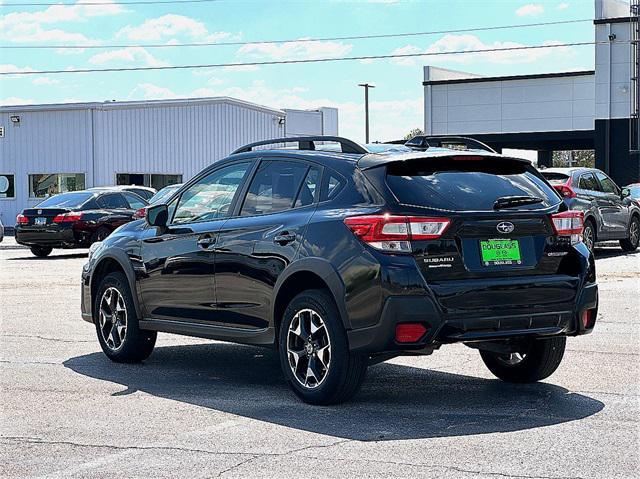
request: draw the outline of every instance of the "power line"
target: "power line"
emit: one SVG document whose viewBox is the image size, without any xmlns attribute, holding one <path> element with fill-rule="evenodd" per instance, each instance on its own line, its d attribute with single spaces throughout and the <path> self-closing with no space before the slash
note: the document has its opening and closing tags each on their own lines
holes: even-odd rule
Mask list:
<svg viewBox="0 0 640 479">
<path fill-rule="evenodd" d="M 2 72 L 0 76 L 17 75 L 54 74 L 75 73 L 88 73 L 134 71 L 169 70 L 199 69 L 206 68 L 233 67 L 260 66 L 292 64 L 320 63 L 344 61 L 367 60 L 437 56 L 462 54 L 519 51 L 577 46 L 619 43 L 629 44 L 627 41 L 601 42 L 579 42 L 559 44 L 536 45 L 513 47 L 466 50 L 439 52 L 379 55 L 360 56 L 289 60 L 252 62 L 233 63 L 198 64 L 190 65 L 162 66 L 109 68 L 99 69 L 50 70 L 30 71 Z"/>
<path fill-rule="evenodd" d="M 299 43 L 330 41 L 372 39 L 408 37 L 455 33 L 461 33 L 535 27 L 561 25 L 587 22 L 591 23 L 593 19 L 579 19 L 573 20 L 519 24 L 447 30 L 443 30 L 381 34 L 314 38 L 304 39 L 283 39 L 256 41 L 211 42 L 201 43 L 166 44 L 120 44 L 98 45 L 0 45 L 0 49 L 96 49 L 141 47 L 146 48 L 202 47 L 207 46 L 240 46 L 262 44 Z"/>
<path fill-rule="evenodd" d="M 23 7 L 46 6 L 103 6 L 107 5 L 111 6 L 116 5 L 130 5 L 175 4 L 206 3 L 219 2 L 225 0 L 151 0 L 147 1 L 141 0 L 139 1 L 134 0 L 130 1 L 120 1 L 116 3 L 107 1 L 86 2 L 72 3 L 47 2 L 29 3 L 6 3 L 0 4 L 0 7 Z"/>
</svg>

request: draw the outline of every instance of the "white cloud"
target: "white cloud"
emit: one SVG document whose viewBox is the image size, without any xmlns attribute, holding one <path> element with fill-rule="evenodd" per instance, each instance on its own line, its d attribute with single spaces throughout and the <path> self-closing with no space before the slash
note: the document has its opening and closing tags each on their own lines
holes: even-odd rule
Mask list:
<svg viewBox="0 0 640 479">
<path fill-rule="evenodd" d="M 37 85 L 52 85 L 60 83 L 60 81 L 59 80 L 44 76 L 40 76 L 42 77 L 37 77 L 32 80 L 32 84 Z"/>
<path fill-rule="evenodd" d="M 107 51 L 94 55 L 88 59 L 89 63 L 96 65 L 100 65 L 113 62 L 121 62 L 141 64 L 145 66 L 157 67 L 158 66 L 168 66 L 169 64 L 156 58 L 143 47 L 127 47 L 120 49 Z"/>
<path fill-rule="evenodd" d="M 516 64 L 531 63 L 557 54 L 567 56 L 573 53 L 572 47 L 541 48 L 525 50 L 519 50 L 456 54 L 449 55 L 445 52 L 454 51 L 462 51 L 516 48 L 525 47 L 526 45 L 512 41 L 485 43 L 479 37 L 469 34 L 447 34 L 429 46 L 423 53 L 442 53 L 421 58 L 428 58 L 430 62 L 448 62 L 464 64 L 480 61 L 484 62 L 502 64 Z M 420 49 L 412 45 L 408 45 L 397 49 L 393 53 L 419 53 Z M 414 66 L 416 62 L 413 58 L 401 58 L 392 60 L 396 65 Z M 557 41 L 545 41 L 543 45 L 552 45 L 562 43 Z"/>
<path fill-rule="evenodd" d="M 521 17 L 524 16 L 536 16 L 542 14 L 544 11 L 544 7 L 540 4 L 528 4 L 521 7 L 516 10 L 516 15 Z"/>
<path fill-rule="evenodd" d="M 79 3 L 74 5 L 54 5 L 42 10 L 26 12 L 13 12 L 0 16 L 0 39 L 9 42 L 54 42 L 69 43 L 92 44 L 97 42 L 80 33 L 70 32 L 57 28 L 50 29 L 45 26 L 61 23 L 79 23 L 93 17 L 109 16 L 119 14 L 125 11 L 122 7 L 115 2 L 109 2 L 109 4 L 96 6 L 87 6 Z M 110 0 L 85 0 L 81 3 L 105 2 Z"/>
<path fill-rule="evenodd" d="M 30 67 L 20 67 L 13 64 L 0 64 L 0 73 L 10 73 L 27 72 L 34 71 L 34 69 Z"/>
<path fill-rule="evenodd" d="M 271 88 L 263 80 L 256 80 L 247 88 L 239 87 L 213 88 L 203 87 L 184 93 L 178 93 L 164 87 L 149 83 L 138 84 L 130 93 L 129 99 L 159 99 L 197 97 L 215 97 L 226 96 L 276 108 L 313 109 L 323 106 L 339 108 L 340 135 L 359 141 L 364 141 L 364 108 L 361 101 L 337 102 L 327 98 L 312 98 L 304 87 L 282 88 Z M 402 138 L 410 129 L 423 126 L 423 102 L 421 96 L 413 99 L 403 100 L 377 101 L 373 97 L 370 102 L 370 111 L 371 139 L 382 141 Z"/>
<path fill-rule="evenodd" d="M 257 58 L 262 58 L 275 60 L 292 59 L 304 59 L 308 58 L 312 59 L 343 56 L 351 51 L 353 45 L 340 42 L 328 41 L 292 41 L 278 44 L 272 43 L 261 43 L 244 45 L 236 52 L 240 55 L 245 55 Z"/>
<path fill-rule="evenodd" d="M 565 2 L 561 2 L 563 3 L 559 3 L 556 8 L 558 9 L 556 10 L 567 10 L 565 9 L 569 8 L 570 4 Z"/>
<path fill-rule="evenodd" d="M 422 49 L 414 45 L 406 45 L 406 46 L 398 48 L 392 51 L 392 55 L 399 55 L 414 54 L 422 52 Z M 412 67 L 416 65 L 416 57 L 407 57 L 403 58 L 396 58 L 391 60 L 391 62 L 397 65 L 402 66 L 407 66 Z"/>
<path fill-rule="evenodd" d="M 5 97 L 7 98 L 0 99 L 0 106 L 26 105 L 31 104 L 35 104 L 35 101 L 32 99 L 27 99 L 19 97 Z"/>
<path fill-rule="evenodd" d="M 163 39 L 170 38 L 167 44 L 178 43 L 176 36 L 184 36 L 193 39 L 197 39 L 204 42 L 216 42 L 230 37 L 232 35 L 227 32 L 209 32 L 203 22 L 197 20 L 186 16 L 174 14 L 167 14 L 160 17 L 145 20 L 143 23 L 137 26 L 128 25 L 122 28 L 117 32 L 116 36 L 123 37 L 136 41 L 159 41 Z"/>
</svg>

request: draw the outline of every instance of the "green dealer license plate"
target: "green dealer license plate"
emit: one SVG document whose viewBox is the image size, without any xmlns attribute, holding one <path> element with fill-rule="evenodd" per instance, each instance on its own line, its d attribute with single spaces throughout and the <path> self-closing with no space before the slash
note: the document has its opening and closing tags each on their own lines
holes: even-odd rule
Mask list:
<svg viewBox="0 0 640 479">
<path fill-rule="evenodd" d="M 519 242 L 518 240 L 489 239 L 491 240 L 480 241 L 481 255 L 482 261 L 485 266 L 496 265 L 502 265 L 521 264 L 521 256 Z"/>
</svg>

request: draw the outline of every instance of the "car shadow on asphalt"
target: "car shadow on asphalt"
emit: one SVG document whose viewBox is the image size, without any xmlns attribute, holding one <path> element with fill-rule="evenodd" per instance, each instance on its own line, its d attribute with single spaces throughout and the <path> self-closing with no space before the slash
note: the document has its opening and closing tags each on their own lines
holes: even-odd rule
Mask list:
<svg viewBox="0 0 640 479">
<path fill-rule="evenodd" d="M 518 385 L 462 375 L 387 363 L 370 367 L 361 391 L 351 402 L 329 407 L 310 406 L 303 403 L 291 392 L 280 369 L 277 353 L 271 350 L 230 344 L 210 344 L 158 347 L 145 363 L 134 365 L 112 363 L 100 352 L 72 358 L 64 362 L 65 367 L 86 376 L 123 385 L 127 389 L 113 395 L 125 395 L 140 391 L 156 396 L 315 433 L 363 441 L 445 437 L 525 430 L 578 420 L 593 415 L 604 408 L 602 402 L 549 383 Z"/>
<path fill-rule="evenodd" d="M 58 254 L 45 257 L 28 256 L 7 258 L 7 260 L 12 261 L 23 260 L 46 261 L 72 259 L 84 258 L 88 257 L 88 253 L 75 253 L 73 254 Z"/>
</svg>

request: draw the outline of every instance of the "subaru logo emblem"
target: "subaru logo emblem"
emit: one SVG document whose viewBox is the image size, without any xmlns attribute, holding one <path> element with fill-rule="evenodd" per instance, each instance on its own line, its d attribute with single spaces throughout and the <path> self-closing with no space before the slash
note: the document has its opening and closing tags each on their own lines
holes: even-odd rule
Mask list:
<svg viewBox="0 0 640 479">
<path fill-rule="evenodd" d="M 499 222 L 496 227 L 497 231 L 503 234 L 507 234 L 513 232 L 515 228 L 513 224 L 514 223 L 508 222 Z"/>
<path fill-rule="evenodd" d="M 40 208 L 37 212 L 37 214 L 42 214 L 42 210 Z"/>
</svg>

